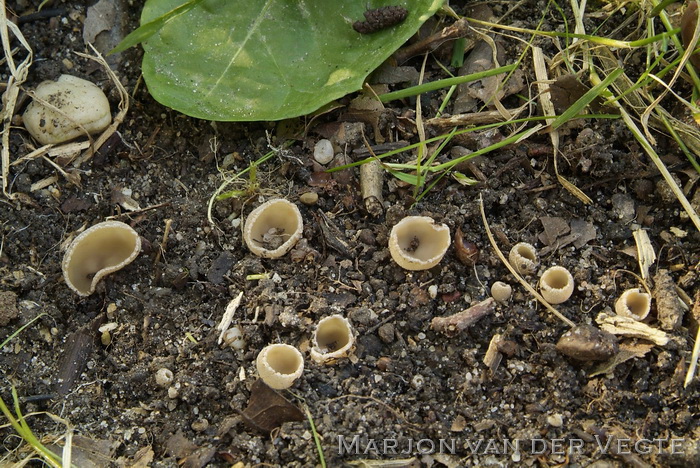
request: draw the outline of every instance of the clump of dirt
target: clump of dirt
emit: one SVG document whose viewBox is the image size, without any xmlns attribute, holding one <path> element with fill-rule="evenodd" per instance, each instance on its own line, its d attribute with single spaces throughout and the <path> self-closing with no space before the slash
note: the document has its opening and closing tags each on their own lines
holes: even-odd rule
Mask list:
<svg viewBox="0 0 700 468">
<path fill-rule="evenodd" d="M 548 134 L 536 135 L 473 160 L 458 169 L 478 182 L 468 186 L 451 177 L 442 177 L 419 203 L 413 204 L 412 188 L 385 175 L 383 213 L 376 217 L 365 211 L 356 168 L 329 174 L 313 158 L 313 148 L 320 138 L 332 138 L 339 150 L 332 167 L 369 156 L 362 139 L 390 145 L 417 141 L 414 100 L 398 102 L 370 120 L 344 121 L 344 108 L 321 116 L 287 148 L 281 148 L 295 122 L 246 124 L 203 122 L 164 108 L 149 96 L 139 77 L 140 51 L 127 50 L 115 71 L 133 99 L 128 116 L 112 139 L 78 169 L 80 185 L 59 176 L 48 186 L 34 190 L 32 185 L 58 173 L 45 158 L 26 160 L 10 168 L 10 189 L 23 196 L 1 202 L 0 295 L 0 336 L 4 338 L 42 312 L 46 314 L 0 350 L 0 394 L 7 403 L 12 385 L 23 399 L 23 412 L 48 411 L 68 420 L 102 458 L 98 465 L 149 466 L 228 466 L 240 462 L 247 466 L 318 466 L 315 434 L 307 419 L 295 418 L 271 433 L 262 433 L 240 416 L 254 395 L 256 355 L 267 343 L 285 342 L 308 352 L 315 322 L 336 313 L 348 318 L 358 334 L 354 355 L 328 366 L 307 360 L 304 375 L 284 397 L 299 408 L 308 406 L 328 467 L 359 459 L 406 459 L 406 466 L 483 466 L 509 464 L 618 464 L 691 466 L 700 464 L 697 379 L 685 389 L 683 381 L 695 334 L 688 310 L 665 346 L 635 347 L 644 340 L 618 337 L 632 355 L 597 375 L 589 362 L 568 358 L 555 347 L 568 328 L 519 286 L 492 250 L 481 220 L 479 198 L 502 251 L 523 240 L 539 247 L 540 265 L 530 284 L 550 265 L 567 267 L 577 283 L 572 298 L 557 309 L 572 322 L 596 326 L 600 312 L 612 313 L 614 301 L 622 290 L 638 286 L 634 230 L 645 229 L 659 257 L 652 269 L 667 268 L 670 280 L 692 297 L 697 288 L 698 233 L 676 203 L 667 201 L 656 188 L 662 179 L 620 120 L 578 120 L 562 130 L 559 172 L 592 199 L 587 205 L 559 183 L 552 164 L 552 148 Z M 143 252 L 130 266 L 106 278 L 91 297 L 81 298 L 71 292 L 61 278 L 62 247 L 76 231 L 109 217 L 129 223 L 142 236 Z M 115 106 L 117 99 L 103 70 L 72 52 L 86 50 L 80 36 L 88 5 L 60 5 L 58 12 L 19 25 L 36 55 L 26 87 L 68 72 L 101 85 Z M 392 261 L 387 245 L 390 228 L 406 215 L 430 216 L 469 244 L 474 261 L 461 261 L 453 245 L 438 265 L 426 271 L 405 271 Z M 296 203 L 305 221 L 303 239 L 282 259 L 257 258 L 246 249 L 240 230 L 246 214 L 273 195 Z M 454 315 L 488 298 L 490 285 L 498 279 L 514 286 L 513 297 L 450 338 L 430 327 L 432 318 Z M 275 157 L 258 166 L 255 182 L 243 177 L 237 186 L 243 195 L 214 203 L 211 224 L 206 213 L 209 199 L 222 183 L 222 166 L 232 175 L 273 150 Z M 244 333 L 244 349 L 217 344 L 217 326 L 228 304 L 242 290 L 243 300 L 232 321 Z M 441 157 L 477 150 L 505 138 L 507 130 L 491 130 L 456 137 Z M 673 171 L 690 190 L 696 178 L 670 140 L 659 138 L 659 153 L 667 155 Z M 507 20 L 535 29 L 546 4 L 535 0 L 522 2 Z M 30 153 L 32 142 L 22 128 L 15 128 L 9 142 L 12 156 Z M 47 418 L 32 416 L 27 422 L 37 434 L 59 436 L 62 429 Z M 446 89 L 423 95 L 423 115 L 436 115 Z M 540 28 L 557 31 L 571 12 L 562 4 L 562 15 L 547 16 Z M 506 39 L 503 53 L 509 64 L 520 55 L 522 43 Z M 495 334 L 499 363 L 490 367 L 482 362 Z M 170 386 L 158 386 L 155 373 L 165 367 L 174 373 Z M 127 31 L 136 27 L 140 1 L 128 8 Z M 434 59 L 427 62 L 430 79 L 445 74 Z M 25 0 L 14 6 L 18 16 L 33 10 L 36 5 Z M 507 108 L 519 105 L 518 92 L 502 98 Z M 534 40 L 552 56 L 556 54 L 550 39 Z M 420 69 L 421 57 L 403 63 L 403 68 Z M 13 438 L 4 446 L 11 452 L 20 443 Z M 452 51 L 441 48 L 432 57 L 443 58 Z M 3 441 L 13 431 L 6 426 L 0 430 Z M 648 325 L 659 328 L 654 311 Z M 507 5 L 493 5 L 499 16 Z M 444 132 L 434 126 L 428 137 Z M 527 81 L 535 75 L 524 66 Z"/>
</svg>

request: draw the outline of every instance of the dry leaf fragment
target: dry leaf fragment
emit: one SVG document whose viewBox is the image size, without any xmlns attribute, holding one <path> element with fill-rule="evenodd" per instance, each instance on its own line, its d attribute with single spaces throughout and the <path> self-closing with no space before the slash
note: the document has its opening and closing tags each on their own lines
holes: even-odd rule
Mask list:
<svg viewBox="0 0 700 468">
<path fill-rule="evenodd" d="M 301 410 L 277 392 L 266 385 L 262 380 L 258 379 L 254 383 L 252 387 L 248 405 L 244 411 L 239 412 L 245 424 L 250 428 L 264 433 L 268 433 L 286 422 L 295 421 L 303 421 L 305 418 Z"/>
<path fill-rule="evenodd" d="M 142 448 L 138 450 L 134 456 L 130 465 L 128 465 L 128 468 L 146 468 L 150 467 L 150 465 L 154 458 L 154 451 L 150 445 Z"/>
<path fill-rule="evenodd" d="M 494 334 L 490 341 L 489 345 L 482 362 L 493 372 L 497 369 L 501 361 L 503 356 L 500 351 L 499 346 L 503 339 L 501 334 Z"/>
<path fill-rule="evenodd" d="M 166 451 L 169 455 L 179 459 L 187 457 L 200 447 L 198 446 L 186 438 L 182 430 L 180 429 L 168 439 L 165 445 Z"/>
<path fill-rule="evenodd" d="M 539 218 L 539 219 L 543 226 L 544 231 L 539 236 L 540 241 L 546 245 L 550 246 L 556 243 L 559 237 L 569 233 L 571 229 L 567 221 L 560 217 L 556 217 L 544 216 Z"/>
<path fill-rule="evenodd" d="M 649 269 L 656 259 L 655 251 L 648 236 L 647 231 L 640 229 L 633 232 L 633 236 L 635 240 L 637 251 L 637 257 L 639 262 L 640 270 L 642 278 L 646 280 L 649 276 Z"/>
<path fill-rule="evenodd" d="M 243 291 L 241 291 L 235 298 L 230 301 L 221 320 L 221 322 L 217 325 L 216 329 L 220 331 L 219 338 L 218 336 L 217 344 L 221 344 L 223 340 L 224 335 L 228 329 L 232 321 L 234 313 L 240 305 L 243 295 Z"/>
<path fill-rule="evenodd" d="M 655 345 L 644 343 L 622 343 L 619 348 L 619 352 L 607 361 L 601 363 L 592 370 L 587 376 L 592 377 L 599 375 L 611 373 L 617 366 L 633 358 L 640 358 L 645 356 Z"/>
<path fill-rule="evenodd" d="M 615 335 L 638 338 L 649 340 L 658 345 L 663 346 L 667 344 L 669 340 L 668 335 L 664 332 L 637 321 L 629 317 L 619 316 L 610 316 L 602 312 L 595 320 L 601 325 L 601 329 Z"/>
</svg>

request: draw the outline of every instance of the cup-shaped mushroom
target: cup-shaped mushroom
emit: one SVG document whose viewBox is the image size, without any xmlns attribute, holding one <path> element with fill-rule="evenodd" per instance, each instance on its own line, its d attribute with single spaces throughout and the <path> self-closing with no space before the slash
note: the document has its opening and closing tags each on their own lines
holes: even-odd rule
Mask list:
<svg viewBox="0 0 700 468">
<path fill-rule="evenodd" d="M 536 270 L 539 263 L 537 252 L 534 246 L 528 243 L 520 242 L 513 246 L 509 253 L 509 262 L 518 273 L 522 275 L 526 275 L 533 274 Z"/>
<path fill-rule="evenodd" d="M 451 242 L 450 232 L 448 226 L 437 223 L 433 218 L 422 216 L 409 216 L 404 218 L 392 228 L 389 240 L 389 247 L 392 258 L 401 267 L 408 270 L 423 270 L 431 268 L 438 264 L 444 256 Z"/>
<path fill-rule="evenodd" d="M 572 275 L 566 268 L 559 266 L 554 266 L 546 270 L 540 279 L 540 291 L 545 300 L 551 304 L 559 304 L 564 302 L 569 299 L 573 292 L 574 288 L 574 280 Z"/>
<path fill-rule="evenodd" d="M 141 241 L 138 233 L 127 224 L 117 221 L 105 221 L 89 228 L 75 238 L 68 248 L 64 256 L 62 264 L 63 275 L 68 286 L 79 295 L 87 296 L 93 293 L 96 286 L 103 277 L 124 267 L 133 261 L 139 253 L 141 248 Z"/>
<path fill-rule="evenodd" d="M 285 344 L 273 344 L 265 347 L 258 355 L 256 361 L 256 365 L 260 378 L 271 388 L 279 390 L 291 387 L 296 380 L 302 375 L 304 367 L 303 357 L 300 351 L 295 347 Z"/>
<path fill-rule="evenodd" d="M 313 347 L 311 350 L 311 358 L 316 362 L 322 364 L 331 364 L 344 357 L 348 356 L 354 344 L 355 339 L 353 329 L 349 321 L 340 315 L 333 315 L 324 318 L 318 323 L 314 332 L 313 341 Z"/>
<path fill-rule="evenodd" d="M 56 144 L 65 142 L 87 133 L 92 134 L 101 132 L 111 124 L 110 105 L 103 91 L 96 85 L 91 82 L 69 75 L 61 75 L 57 81 L 46 81 L 39 84 L 34 93 L 35 99 L 28 106 L 23 116 L 24 124 L 31 135 L 42 144 Z"/>
<path fill-rule="evenodd" d="M 644 320 L 650 312 L 651 302 L 651 298 L 649 294 L 643 293 L 637 288 L 625 290 L 615 303 L 615 310 L 618 315 L 630 317 L 639 321 Z"/>
<path fill-rule="evenodd" d="M 494 299 L 499 302 L 507 302 L 510 298 L 512 294 L 512 288 L 509 284 L 499 281 L 497 281 L 492 284 L 491 289 L 491 294 Z"/>
<path fill-rule="evenodd" d="M 284 199 L 273 199 L 264 203 L 252 211 L 247 218 L 244 227 L 243 236 L 247 246 L 255 255 L 266 258 L 277 258 L 287 253 L 303 235 L 303 222 L 300 211 L 296 205 Z"/>
</svg>

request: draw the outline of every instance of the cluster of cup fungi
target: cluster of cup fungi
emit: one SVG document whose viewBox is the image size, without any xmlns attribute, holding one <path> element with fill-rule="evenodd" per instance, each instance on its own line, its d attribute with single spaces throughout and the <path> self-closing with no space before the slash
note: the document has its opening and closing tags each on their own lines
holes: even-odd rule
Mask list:
<svg viewBox="0 0 700 468">
<path fill-rule="evenodd" d="M 124 267 L 136 258 L 141 248 L 140 237 L 129 225 L 118 221 L 106 221 L 91 227 L 77 236 L 67 249 L 62 265 L 66 284 L 80 296 L 87 296 L 93 293 L 97 284 L 103 277 Z M 243 230 L 243 239 L 250 251 L 260 257 L 274 259 L 287 254 L 303 235 L 303 220 L 297 205 L 280 198 L 267 201 L 253 210 L 246 219 Z M 394 261 L 405 270 L 425 270 L 436 266 L 443 258 L 451 244 L 450 229 L 427 216 L 407 216 L 393 226 L 389 239 L 389 250 Z M 257 356 L 256 365 L 259 376 L 270 387 L 276 389 L 289 388 L 303 374 L 304 360 L 302 353 L 295 346 L 276 342 L 265 347 Z M 316 323 L 310 356 L 318 364 L 332 364 L 352 353 L 356 334 L 349 321 L 341 315 L 331 315 Z M 545 300 L 552 304 L 561 304 L 570 298 L 574 290 L 574 278 L 566 268 L 554 265 L 543 272 L 539 281 L 539 289 Z M 641 320 L 649 313 L 651 297 L 637 289 L 631 289 L 624 292 L 616 302 L 615 309 L 618 314 Z M 539 263 L 536 248 L 522 241 L 511 248 L 508 261 L 519 274 L 527 276 L 536 273 Z M 496 301 L 507 302 L 513 292 L 510 285 L 497 281 L 491 286 L 491 294 Z M 239 331 L 237 336 L 225 341 L 242 341 Z"/>
</svg>

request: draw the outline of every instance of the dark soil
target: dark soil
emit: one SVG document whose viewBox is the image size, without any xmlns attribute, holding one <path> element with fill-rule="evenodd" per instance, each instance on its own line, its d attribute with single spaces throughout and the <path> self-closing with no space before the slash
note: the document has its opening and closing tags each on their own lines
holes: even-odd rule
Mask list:
<svg viewBox="0 0 700 468">
<path fill-rule="evenodd" d="M 308 356 L 314 322 L 334 313 L 345 315 L 357 330 L 357 345 L 351 357 L 323 367 L 307 359 L 303 377 L 285 395 L 295 406 L 308 405 L 329 467 L 360 459 L 405 459 L 404 464 L 363 466 L 621 466 L 700 466 L 698 380 L 682 387 L 696 330 L 689 311 L 668 342 L 599 375 L 589 376 L 594 363 L 575 361 L 554 348 L 569 327 L 551 314 L 515 281 L 489 244 L 479 212 L 479 196 L 503 252 L 518 242 L 531 242 L 542 252 L 539 268 L 531 283 L 550 265 L 566 266 L 578 285 L 571 299 L 556 308 L 575 324 L 595 324 L 600 312 L 613 313 L 615 299 L 626 288 L 639 287 L 632 231 L 646 229 L 658 256 L 650 274 L 669 269 L 674 283 L 693 298 L 697 290 L 698 233 L 675 199 L 668 196 L 660 175 L 620 120 L 579 120 L 562 130 L 560 173 L 592 198 L 584 205 L 556 180 L 549 134 L 540 134 L 482 157 L 461 171 L 471 177 L 480 171 L 487 180 L 466 187 L 446 176 L 418 204 L 412 205 L 412 191 L 386 176 L 384 213 L 376 218 L 365 212 L 356 168 L 325 177 L 312 157 L 316 141 L 350 134 L 342 149 L 350 160 L 364 145 L 357 131 L 360 127 L 373 145 L 377 140 L 372 124 L 344 122 L 345 108 L 317 118 L 304 135 L 257 169 L 258 187 L 235 184 L 245 195 L 214 204 L 214 226 L 207 220 L 207 203 L 223 180 L 219 168 L 228 154 L 230 176 L 288 139 L 289 129 L 309 121 L 246 124 L 206 122 L 190 118 L 155 103 L 139 78 L 140 49 L 130 49 L 114 67 L 133 101 L 119 133 L 79 170 L 79 187 L 62 177 L 48 187 L 30 192 L 31 185 L 57 172 L 41 158 L 11 167 L 11 191 L 25 196 L 1 202 L 2 240 L 0 251 L 0 339 L 6 337 L 40 313 L 46 314 L 0 350 L 0 396 L 9 404 L 14 385 L 25 413 L 45 411 L 69 420 L 82 441 L 100 454 L 80 466 L 128 466 L 153 456 L 152 466 L 320 466 L 312 429 L 307 420 L 287 422 L 270 435 L 247 426 L 237 412 L 246 409 L 256 377 L 255 358 L 263 346 L 277 341 L 297 346 Z M 20 23 L 35 56 L 26 88 L 68 72 L 103 86 L 115 110 L 118 98 L 103 69 L 73 53 L 85 51 L 82 32 L 88 2 L 52 2 L 56 15 Z M 109 217 L 129 223 L 143 238 L 144 251 L 130 266 L 106 278 L 91 297 L 80 298 L 66 286 L 61 272 L 64 244 L 79 230 Z M 405 215 L 429 215 L 475 244 L 480 253 L 476 265 L 461 262 L 453 246 L 437 267 L 416 273 L 403 270 L 391 259 L 387 245 L 390 228 Z M 307 249 L 275 260 L 254 257 L 242 241 L 240 222 L 255 206 L 272 197 L 284 197 L 300 206 Z M 513 284 L 513 299 L 451 338 L 430 329 L 431 318 L 455 314 L 489 297 L 490 284 L 498 280 Z M 414 100 L 393 103 L 378 125 L 387 140 L 416 142 Z M 217 345 L 217 326 L 228 304 L 241 290 L 245 294 L 233 322 L 245 333 L 245 350 Z M 695 173 L 672 141 L 658 134 L 658 151 L 692 196 Z M 507 22 L 535 29 L 547 2 L 530 0 L 514 11 Z M 452 141 L 443 159 L 458 145 L 472 150 L 508 135 L 509 129 Z M 60 437 L 66 428 L 45 416 L 28 417 L 28 423 L 38 436 Z M 0 422 L 0 438 L 9 459 L 23 458 L 20 441 Z M 30 153 L 32 140 L 20 126 L 12 131 L 11 157 Z M 501 364 L 490 369 L 482 362 L 493 335 L 501 335 Z M 542 29 L 562 30 L 561 17 L 572 17 L 568 2 L 559 2 L 564 14 L 550 12 Z M 434 116 L 445 90 L 424 96 L 423 115 Z M 19 16 L 35 11 L 39 1 L 18 0 L 7 5 Z M 507 64 L 522 53 L 523 43 L 503 38 Z M 167 389 L 156 385 L 155 374 L 161 368 L 171 369 L 175 379 Z M 125 30 L 136 28 L 141 1 L 127 8 Z M 428 60 L 427 80 L 445 77 L 433 58 Z M 569 233 L 592 233 L 589 240 L 562 244 Z M 313 206 L 300 203 L 299 195 L 312 191 L 320 196 Z M 122 206 L 124 192 L 142 208 L 131 213 Z M 537 39 L 549 57 L 557 53 L 549 39 Z M 645 440 L 662 439 L 661 447 L 645 454 Z M 114 322 L 109 340 L 96 329 Z M 360 438 L 349 455 L 341 449 L 356 436 Z M 527 83 L 535 81 L 530 65 L 522 65 Z M 516 95 L 503 99 L 506 107 L 519 105 Z M 520 439 L 519 454 L 503 445 Z M 438 50 L 437 57 L 448 64 L 450 51 Z M 403 64 L 420 69 L 422 57 Z M 500 16 L 509 4 L 491 5 Z M 647 323 L 659 328 L 654 309 Z M 451 2 L 460 13 L 466 2 Z M 167 220 L 173 223 L 163 244 Z"/>
</svg>

